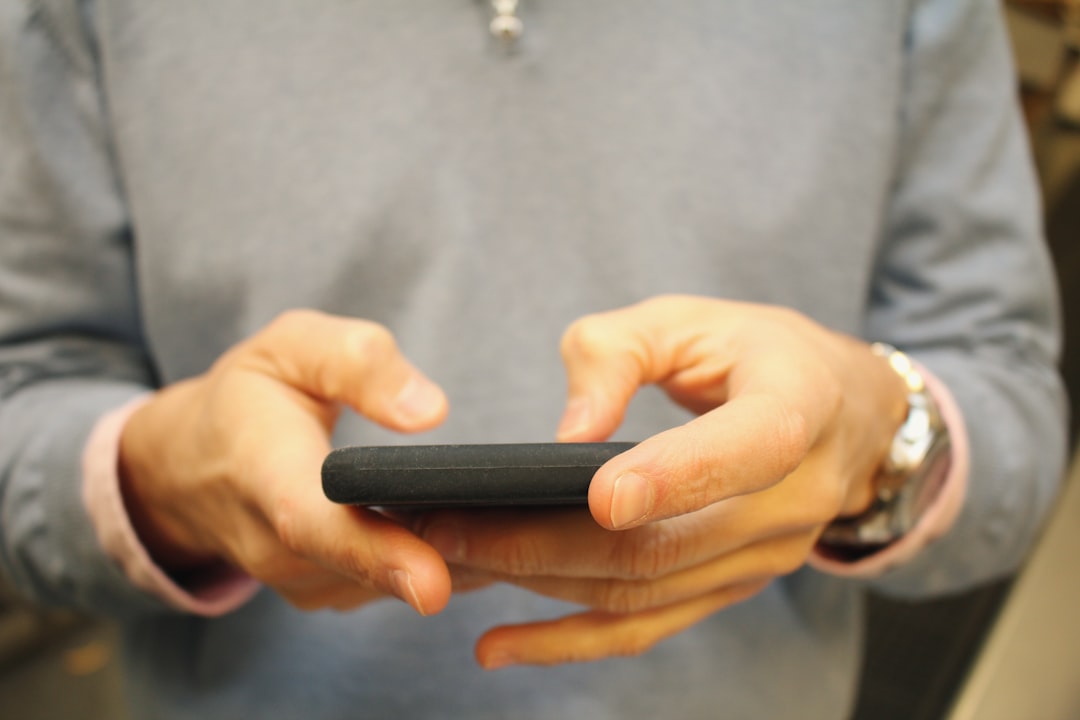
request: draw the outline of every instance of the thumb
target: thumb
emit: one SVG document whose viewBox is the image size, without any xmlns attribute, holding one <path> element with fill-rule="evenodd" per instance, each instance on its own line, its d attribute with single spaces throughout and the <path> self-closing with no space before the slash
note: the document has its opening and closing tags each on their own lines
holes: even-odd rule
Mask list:
<svg viewBox="0 0 1080 720">
<path fill-rule="evenodd" d="M 334 316 L 311 310 L 293 310 L 282 314 L 237 349 L 237 363 L 267 375 L 319 401 L 345 404 L 364 416 L 391 429 L 406 432 L 414 432 L 429 429 L 441 423 L 448 412 L 448 402 L 442 390 L 413 366 L 401 353 L 391 332 L 382 325 L 365 320 Z"/>
</svg>

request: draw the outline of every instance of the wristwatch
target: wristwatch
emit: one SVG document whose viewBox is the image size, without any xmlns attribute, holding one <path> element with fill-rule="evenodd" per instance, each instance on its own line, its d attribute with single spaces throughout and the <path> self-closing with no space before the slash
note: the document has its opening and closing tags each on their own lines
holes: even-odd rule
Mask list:
<svg viewBox="0 0 1080 720">
<path fill-rule="evenodd" d="M 884 343 L 875 343 L 870 347 L 873 353 L 885 359 L 907 386 L 908 412 L 905 420 L 894 437 L 889 451 L 875 479 L 875 498 L 870 508 L 859 515 L 837 519 L 828 525 L 819 541 L 827 547 L 843 550 L 873 552 L 897 540 L 914 527 L 937 496 L 948 468 L 950 444 L 949 434 L 936 403 L 927 388 L 923 376 L 905 354 Z"/>
</svg>

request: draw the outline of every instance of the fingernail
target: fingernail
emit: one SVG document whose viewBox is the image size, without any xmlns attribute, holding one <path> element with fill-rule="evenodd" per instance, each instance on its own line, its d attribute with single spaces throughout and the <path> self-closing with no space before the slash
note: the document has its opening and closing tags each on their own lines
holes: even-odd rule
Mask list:
<svg viewBox="0 0 1080 720">
<path fill-rule="evenodd" d="M 557 430 L 557 439 L 572 438 L 585 432 L 589 427 L 591 419 L 591 404 L 587 398 L 577 397 L 569 402 L 563 417 Z"/>
<path fill-rule="evenodd" d="M 413 375 L 395 398 L 395 405 L 398 411 L 410 421 L 421 421 L 429 419 L 441 411 L 444 400 L 443 392 L 431 382 L 419 376 Z"/>
<path fill-rule="evenodd" d="M 447 522 L 437 522 L 423 531 L 422 538 L 429 544 L 448 562 L 461 562 L 465 560 L 465 540 L 458 526 Z"/>
<path fill-rule="evenodd" d="M 499 650 L 488 654 L 482 663 L 482 667 L 486 670 L 496 670 L 515 664 L 515 660 L 508 652 Z"/>
<path fill-rule="evenodd" d="M 426 616 L 427 614 L 422 605 L 413 585 L 411 575 L 407 572 L 403 570 L 395 570 L 390 573 L 390 582 L 396 596 L 406 602 L 417 612 L 422 616 Z"/>
<path fill-rule="evenodd" d="M 625 473 L 617 478 L 614 484 L 611 501 L 610 520 L 612 527 L 619 528 L 636 523 L 645 518 L 651 509 L 653 500 L 651 485 L 642 477 L 634 473 Z"/>
</svg>

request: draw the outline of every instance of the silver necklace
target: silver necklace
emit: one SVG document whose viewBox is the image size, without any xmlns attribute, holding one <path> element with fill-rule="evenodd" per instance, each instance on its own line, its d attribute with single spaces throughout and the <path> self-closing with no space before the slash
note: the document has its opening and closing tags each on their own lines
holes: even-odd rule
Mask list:
<svg viewBox="0 0 1080 720">
<path fill-rule="evenodd" d="M 517 15 L 518 0 L 492 0 L 492 5 L 495 15 L 490 24 L 490 31 L 497 38 L 508 43 L 514 43 L 523 33 L 523 23 Z"/>
</svg>

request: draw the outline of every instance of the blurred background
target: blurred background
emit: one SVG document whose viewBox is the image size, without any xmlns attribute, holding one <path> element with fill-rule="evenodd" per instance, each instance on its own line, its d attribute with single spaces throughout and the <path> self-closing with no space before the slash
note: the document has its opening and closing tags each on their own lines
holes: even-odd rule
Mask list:
<svg viewBox="0 0 1080 720">
<path fill-rule="evenodd" d="M 867 656 L 855 718 L 861 719 L 1041 720 L 1080 719 L 1080 562 L 1080 462 L 1074 462 L 1062 501 L 1025 570 L 1017 577 L 969 593 L 932 602 L 905 603 L 874 597 L 869 600 Z M 1080 408 L 1080 0 L 1011 0 L 1005 3 L 1018 68 L 1018 87 L 1045 196 L 1047 235 L 1061 281 L 1066 319 L 1066 351 L 1062 363 L 1073 408 Z M 123 681 L 116 648 L 117 632 L 108 624 L 65 611 L 38 611 L 24 604 L 0 584 L 0 718 L 27 720 L 74 718 L 121 720 L 127 717 L 122 703 Z M 1074 411 L 1070 437 L 1078 438 L 1080 409 Z"/>
</svg>

